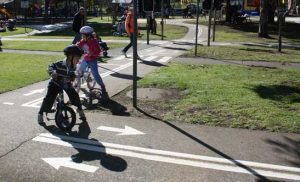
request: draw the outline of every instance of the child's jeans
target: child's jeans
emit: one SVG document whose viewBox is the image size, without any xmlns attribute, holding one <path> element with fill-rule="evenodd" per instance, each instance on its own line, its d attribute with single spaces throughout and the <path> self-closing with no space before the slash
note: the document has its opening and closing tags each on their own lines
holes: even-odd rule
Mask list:
<svg viewBox="0 0 300 182">
<path fill-rule="evenodd" d="M 82 73 L 85 71 L 87 66 L 89 66 L 91 69 L 92 74 L 95 79 L 95 80 L 101 87 L 102 88 L 104 87 L 104 83 L 100 75 L 99 74 L 98 69 L 97 60 L 89 61 L 82 60 L 80 64 L 80 68 L 79 68 Z"/>
</svg>

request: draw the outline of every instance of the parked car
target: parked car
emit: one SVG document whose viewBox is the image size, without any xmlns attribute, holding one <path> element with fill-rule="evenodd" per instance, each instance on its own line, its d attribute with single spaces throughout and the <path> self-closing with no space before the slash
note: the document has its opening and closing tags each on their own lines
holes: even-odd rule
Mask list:
<svg viewBox="0 0 300 182">
<path fill-rule="evenodd" d="M 184 10 L 180 8 L 173 8 L 171 12 L 171 15 L 174 16 L 183 16 L 184 12 Z"/>
<path fill-rule="evenodd" d="M 191 3 L 187 5 L 187 9 L 188 8 L 190 13 L 195 14 L 196 14 L 197 10 L 197 4 Z M 199 12 L 202 12 L 203 9 L 202 4 L 201 2 L 198 7 L 199 8 Z"/>
</svg>

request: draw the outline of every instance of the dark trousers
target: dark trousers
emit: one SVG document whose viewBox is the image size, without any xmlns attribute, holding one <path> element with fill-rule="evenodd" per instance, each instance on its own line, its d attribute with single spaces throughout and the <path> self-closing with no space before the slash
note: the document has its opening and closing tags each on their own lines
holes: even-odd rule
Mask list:
<svg viewBox="0 0 300 182">
<path fill-rule="evenodd" d="M 82 109 L 82 105 L 81 105 L 79 96 L 77 92 L 75 90 L 71 83 L 68 84 L 62 88 L 54 83 L 55 82 L 50 81 L 48 87 L 47 93 L 44 99 L 39 112 L 41 114 L 44 112 L 48 112 L 50 111 L 57 96 L 60 91 L 62 91 L 62 89 L 66 92 L 72 104 L 78 108 L 80 110 Z"/>
<path fill-rule="evenodd" d="M 133 40 L 133 36 L 130 36 L 130 43 L 121 51 L 125 52 L 129 51 L 128 50 L 132 45 Z"/>
</svg>

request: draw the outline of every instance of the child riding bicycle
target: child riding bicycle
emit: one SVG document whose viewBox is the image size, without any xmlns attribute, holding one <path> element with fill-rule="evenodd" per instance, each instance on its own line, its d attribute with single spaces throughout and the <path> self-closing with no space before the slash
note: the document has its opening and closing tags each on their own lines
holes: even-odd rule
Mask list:
<svg viewBox="0 0 300 182">
<path fill-rule="evenodd" d="M 75 73 L 76 65 L 83 54 L 83 50 L 79 46 L 75 45 L 71 45 L 64 48 L 64 53 L 67 57 L 63 60 L 59 61 L 52 64 L 48 66 L 48 72 L 51 77 L 48 87 L 47 93 L 43 101 L 38 114 L 38 124 L 44 124 L 43 115 L 44 112 L 48 112 L 50 111 L 57 96 L 59 92 L 63 89 L 67 94 L 72 104 L 77 107 L 77 111 L 79 115 L 81 120 L 85 121 L 86 119 L 85 115 L 82 109 L 82 105 L 81 105 L 79 96 L 72 85 L 72 81 L 75 77 Z"/>
<path fill-rule="evenodd" d="M 92 74 L 95 79 L 96 83 L 101 87 L 102 93 L 102 99 L 107 101 L 108 97 L 108 93 L 107 93 L 105 85 L 99 73 L 98 69 L 97 60 L 101 52 L 98 41 L 97 40 L 93 35 L 94 29 L 89 26 L 85 26 L 80 29 L 81 36 L 82 34 L 82 39 L 76 44 L 84 50 L 83 59 L 80 64 L 80 65 L 79 69 L 82 73 L 86 68 L 88 65 L 91 69 Z"/>
</svg>

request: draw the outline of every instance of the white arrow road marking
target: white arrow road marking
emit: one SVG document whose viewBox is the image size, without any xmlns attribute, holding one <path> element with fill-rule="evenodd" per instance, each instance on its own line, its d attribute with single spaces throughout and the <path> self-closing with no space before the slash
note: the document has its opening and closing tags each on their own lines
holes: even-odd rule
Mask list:
<svg viewBox="0 0 300 182">
<path fill-rule="evenodd" d="M 126 125 L 125 124 L 125 129 L 120 128 L 116 128 L 112 127 L 101 126 L 96 129 L 101 130 L 103 130 L 108 131 L 116 132 L 120 133 L 116 135 L 139 135 L 146 134 L 142 132 Z"/>
<path fill-rule="evenodd" d="M 67 157 L 68 158 L 42 158 L 42 160 L 43 160 L 56 169 L 59 170 L 60 167 L 66 167 L 70 168 L 87 172 L 94 173 L 98 168 L 99 167 L 84 164 L 80 163 L 73 162 L 71 158 Z"/>
<path fill-rule="evenodd" d="M 24 94 L 24 96 L 29 96 L 37 93 L 41 93 L 46 89 L 36 89 L 38 90 L 33 90 L 28 93 Z"/>
<path fill-rule="evenodd" d="M 14 103 L 8 102 L 3 102 L 4 105 L 14 105 Z"/>
<path fill-rule="evenodd" d="M 43 133 L 33 139 L 35 141 L 43 142 L 63 146 L 103 153 L 131 157 L 148 160 L 190 166 L 224 171 L 240 173 L 253 174 L 248 170 L 244 168 L 238 166 L 232 161 L 222 158 L 205 156 L 161 150 L 144 148 L 132 146 L 123 145 L 91 140 L 58 135 L 54 135 L 47 133 Z M 300 168 L 286 166 L 276 165 L 264 163 L 260 163 L 249 161 L 235 160 L 236 162 L 242 164 L 253 171 L 260 175 L 270 177 L 287 179 L 296 180 L 300 180 Z"/>
<path fill-rule="evenodd" d="M 26 107 L 30 107 L 39 108 L 41 103 L 42 103 L 43 99 L 43 97 L 39 98 L 35 100 L 22 104 L 22 106 Z"/>
</svg>

